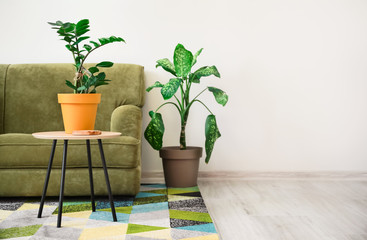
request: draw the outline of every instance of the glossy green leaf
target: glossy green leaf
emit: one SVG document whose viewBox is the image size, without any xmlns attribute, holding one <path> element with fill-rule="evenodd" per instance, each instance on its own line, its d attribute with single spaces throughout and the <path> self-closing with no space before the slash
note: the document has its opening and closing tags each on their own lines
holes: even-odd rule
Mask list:
<svg viewBox="0 0 367 240">
<path fill-rule="evenodd" d="M 148 125 L 144 133 L 145 138 L 152 147 L 152 148 L 156 150 L 160 150 L 162 148 L 163 142 L 163 137 L 165 129 L 161 114 L 159 113 L 155 113 L 151 111 L 149 114 L 151 116 L 151 120 Z"/>
<path fill-rule="evenodd" d="M 192 74 L 190 74 L 190 82 L 199 83 L 200 83 L 201 76 L 202 77 L 206 77 L 212 75 L 213 75 L 220 78 L 220 74 L 215 66 L 206 66 L 202 67 L 197 70 Z"/>
<path fill-rule="evenodd" d="M 91 52 L 92 47 L 90 45 L 86 44 L 85 43 L 83 47 L 89 52 L 90 50 Z"/>
<path fill-rule="evenodd" d="M 89 24 L 89 20 L 87 19 L 83 19 L 79 21 L 78 22 L 76 25 L 77 28 L 79 28 Z"/>
<path fill-rule="evenodd" d="M 82 19 L 84 20 L 80 20 L 75 26 L 75 32 L 77 36 L 80 36 L 89 31 L 89 20 L 87 19 Z"/>
<path fill-rule="evenodd" d="M 97 81 L 97 77 L 96 77 L 92 75 L 89 79 L 89 84 L 88 89 L 90 86 L 94 86 L 95 85 Z"/>
<path fill-rule="evenodd" d="M 80 36 L 88 32 L 89 31 L 91 31 L 89 29 L 85 29 L 83 30 L 77 31 L 76 34 L 78 36 Z"/>
<path fill-rule="evenodd" d="M 96 75 L 98 81 L 103 81 L 105 79 L 106 75 L 104 72 L 99 73 L 97 76 Z"/>
<path fill-rule="evenodd" d="M 93 74 L 100 71 L 99 70 L 97 67 L 91 67 L 88 69 L 91 74 Z"/>
<path fill-rule="evenodd" d="M 112 36 L 108 38 L 105 38 L 109 41 L 106 43 L 121 42 L 125 42 L 125 40 L 120 37 Z"/>
<path fill-rule="evenodd" d="M 109 39 L 105 38 L 102 38 L 98 39 L 101 45 L 105 45 L 105 44 L 109 43 Z"/>
<path fill-rule="evenodd" d="M 73 40 L 69 37 L 67 36 L 66 36 L 65 36 L 63 40 L 69 43 Z"/>
<path fill-rule="evenodd" d="M 83 85 L 84 86 L 82 86 L 78 88 L 77 89 L 78 92 L 81 92 L 87 89 L 87 87 Z"/>
<path fill-rule="evenodd" d="M 169 82 L 164 85 L 161 90 L 161 94 L 165 101 L 169 99 L 173 96 L 174 96 L 177 91 L 179 88 L 182 81 L 182 79 L 180 78 L 173 78 L 169 80 Z"/>
<path fill-rule="evenodd" d="M 81 54 L 75 58 L 75 62 L 76 60 L 77 62 L 85 58 L 85 56 Z"/>
<path fill-rule="evenodd" d="M 170 81 L 163 86 L 161 90 L 161 95 L 163 96 L 164 100 L 167 100 L 171 98 L 177 91 L 180 86 L 181 80 L 180 78 L 172 78 L 174 79 L 170 79 Z"/>
<path fill-rule="evenodd" d="M 75 24 L 68 23 L 64 23 L 62 27 L 65 33 L 69 33 L 73 31 L 74 31 L 75 27 Z"/>
<path fill-rule="evenodd" d="M 201 53 L 203 49 L 202 47 L 201 49 L 197 51 L 193 57 L 192 66 L 195 65 L 196 61 L 197 63 L 197 58 Z"/>
<path fill-rule="evenodd" d="M 77 89 L 74 85 L 74 83 L 73 85 L 70 81 L 66 80 L 66 85 L 71 88 L 75 90 Z"/>
<path fill-rule="evenodd" d="M 214 115 L 208 115 L 205 125 L 205 134 L 206 138 L 205 143 L 206 157 L 205 162 L 208 163 L 210 159 L 214 146 L 215 141 L 221 136 L 221 135 L 217 126 L 216 119 Z"/>
<path fill-rule="evenodd" d="M 95 66 L 98 67 L 107 67 L 105 68 L 112 67 L 113 66 L 113 62 L 105 61 L 99 63 Z"/>
<path fill-rule="evenodd" d="M 123 42 L 125 42 L 125 40 L 120 37 L 117 37 L 118 41 Z"/>
<path fill-rule="evenodd" d="M 150 92 L 153 88 L 157 88 L 165 86 L 158 81 L 156 81 L 156 82 L 145 90 L 148 92 Z"/>
<path fill-rule="evenodd" d="M 185 49 L 183 45 L 182 44 L 178 44 L 175 49 L 174 54 L 174 63 L 176 75 L 178 77 L 185 77 L 190 73 L 193 59 L 193 56 L 191 52 Z"/>
<path fill-rule="evenodd" d="M 94 46 L 95 47 L 99 47 L 100 45 L 100 44 L 94 41 L 90 41 L 90 44 L 91 42 Z"/>
<path fill-rule="evenodd" d="M 61 26 L 59 24 L 50 22 L 46 22 L 49 24 L 53 26 Z M 61 24 L 62 26 L 62 21 Z"/>
<path fill-rule="evenodd" d="M 213 87 L 208 87 L 208 90 L 213 93 L 214 96 L 216 101 L 218 101 L 216 102 L 222 105 L 225 106 L 228 100 L 228 96 L 225 92 L 220 89 Z"/>
<path fill-rule="evenodd" d="M 176 73 L 175 68 L 173 64 L 169 59 L 165 58 L 163 59 L 161 59 L 157 61 L 157 63 L 156 67 L 157 67 L 161 66 L 165 71 L 169 72 L 175 76 L 176 76 Z"/>
<path fill-rule="evenodd" d="M 78 40 L 73 44 L 78 44 L 83 41 L 90 38 L 89 36 L 85 36 L 78 38 Z"/>
</svg>

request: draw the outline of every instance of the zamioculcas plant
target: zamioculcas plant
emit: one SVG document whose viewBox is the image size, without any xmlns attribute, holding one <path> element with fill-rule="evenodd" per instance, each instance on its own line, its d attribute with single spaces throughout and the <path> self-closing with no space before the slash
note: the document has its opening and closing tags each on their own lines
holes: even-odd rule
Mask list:
<svg viewBox="0 0 367 240">
<path fill-rule="evenodd" d="M 113 66 L 113 63 L 108 61 L 104 61 L 97 64 L 93 67 L 86 69 L 83 65 L 88 56 L 97 49 L 107 44 L 115 42 L 126 42 L 120 37 L 112 36 L 108 38 L 99 38 L 98 42 L 94 41 L 89 41 L 89 45 L 83 42 L 91 37 L 85 35 L 89 30 L 89 19 L 83 19 L 76 23 L 72 23 L 68 22 L 64 23 L 60 21 L 53 23 L 49 22 L 49 24 L 53 26 L 52 29 L 56 29 L 61 39 L 67 43 L 65 46 L 72 54 L 75 63 L 76 73 L 73 83 L 67 80 L 66 81 L 66 85 L 73 89 L 75 93 L 95 93 L 98 86 L 107 85 L 110 80 L 106 79 L 106 75 L 104 72 L 100 72 L 99 67 L 103 67 L 107 68 Z"/>
<path fill-rule="evenodd" d="M 149 113 L 151 120 L 144 133 L 145 138 L 154 149 L 159 150 L 162 148 L 164 131 L 164 125 L 162 117 L 158 110 L 165 105 L 169 104 L 174 105 L 180 115 L 181 125 L 180 137 L 179 141 L 181 150 L 186 149 L 186 127 L 189 114 L 191 108 L 194 103 L 199 103 L 205 107 L 209 113 L 206 120 L 205 127 L 205 143 L 206 157 L 205 162 L 208 164 L 215 142 L 221 135 L 218 129 L 215 116 L 205 103 L 198 99 L 207 90 L 213 94 L 217 103 L 225 106 L 228 100 L 228 95 L 223 91 L 214 87 L 207 87 L 194 97 L 190 99 L 190 93 L 191 87 L 200 84 L 201 78 L 213 75 L 220 78 L 220 74 L 215 66 L 204 66 L 192 72 L 192 69 L 196 62 L 198 57 L 203 49 L 201 49 L 194 55 L 189 51 L 185 49 L 182 44 L 178 44 L 175 49 L 173 59 L 173 63 L 167 58 L 158 60 L 156 67 L 161 67 L 166 71 L 172 74 L 174 77 L 170 79 L 168 83 L 163 84 L 158 81 L 146 89 L 147 93 L 154 88 L 160 88 L 163 99 L 168 101 L 159 106 L 154 112 L 150 111 Z"/>
</svg>

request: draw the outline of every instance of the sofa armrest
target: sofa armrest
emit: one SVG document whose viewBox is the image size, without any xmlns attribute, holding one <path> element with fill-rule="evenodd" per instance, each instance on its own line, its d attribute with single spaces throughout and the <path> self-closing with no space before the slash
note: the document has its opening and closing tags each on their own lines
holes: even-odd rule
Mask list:
<svg viewBox="0 0 367 240">
<path fill-rule="evenodd" d="M 121 132 L 123 136 L 131 136 L 137 139 L 141 139 L 142 129 L 142 112 L 141 108 L 138 107 L 133 105 L 124 105 L 118 107 L 112 112 L 111 119 L 111 125 L 110 130 L 113 131 L 117 132 Z"/>
</svg>

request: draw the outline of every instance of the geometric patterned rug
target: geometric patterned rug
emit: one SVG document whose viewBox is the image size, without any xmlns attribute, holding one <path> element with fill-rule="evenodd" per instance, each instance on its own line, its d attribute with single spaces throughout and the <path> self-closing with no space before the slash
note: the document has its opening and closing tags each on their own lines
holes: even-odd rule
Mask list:
<svg viewBox="0 0 367 240">
<path fill-rule="evenodd" d="M 165 239 L 173 240 L 177 239 L 196 240 L 218 240 L 219 236 L 208 212 L 198 187 L 186 188 L 168 188 L 163 184 L 142 184 L 138 195 L 134 197 L 114 196 L 114 203 L 118 222 L 113 222 L 108 198 L 95 198 L 96 212 L 92 212 L 90 197 L 64 197 L 63 211 L 61 228 L 56 228 L 58 205 L 58 197 L 46 197 L 42 218 L 37 218 L 40 198 L 0 198 L 0 239 L 28 240 L 39 239 L 107 239 L 140 240 Z"/>
</svg>

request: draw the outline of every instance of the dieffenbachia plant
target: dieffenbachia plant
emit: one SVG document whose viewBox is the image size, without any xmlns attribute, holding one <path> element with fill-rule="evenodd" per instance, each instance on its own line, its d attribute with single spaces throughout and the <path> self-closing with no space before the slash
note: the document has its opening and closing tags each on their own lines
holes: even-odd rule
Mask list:
<svg viewBox="0 0 367 240">
<path fill-rule="evenodd" d="M 179 112 L 181 121 L 180 142 L 180 149 L 186 149 L 186 134 L 185 130 L 190 109 L 194 103 L 201 103 L 210 113 L 207 117 L 205 125 L 205 143 L 206 157 L 205 162 L 208 164 L 215 142 L 221 135 L 218 129 L 215 116 L 212 112 L 198 97 L 207 90 L 213 94 L 217 103 L 225 106 L 228 100 L 228 95 L 223 91 L 214 87 L 207 87 L 198 94 L 194 98 L 190 99 L 190 91 L 193 84 L 200 84 L 200 78 L 213 75 L 220 78 L 220 74 L 215 66 L 203 66 L 192 73 L 192 68 L 195 64 L 199 55 L 203 49 L 201 49 L 194 55 L 189 51 L 185 49 L 182 44 L 178 44 L 175 49 L 173 59 L 173 63 L 166 58 L 158 60 L 156 67 L 161 67 L 166 71 L 172 74 L 175 77 L 170 79 L 168 83 L 163 84 L 158 81 L 146 89 L 147 93 L 154 88 L 160 88 L 164 100 L 169 100 L 161 105 L 154 111 L 149 112 L 151 119 L 144 133 L 145 138 L 154 149 L 159 150 L 162 148 L 164 131 L 165 130 L 162 115 L 158 111 L 162 106 L 169 104 L 174 105 Z M 176 101 L 170 101 L 173 97 Z"/>
<path fill-rule="evenodd" d="M 91 30 L 89 28 L 89 19 L 84 19 L 74 23 L 68 22 L 64 23 L 60 21 L 54 23 L 48 22 L 49 24 L 53 26 L 52 29 L 56 29 L 61 39 L 68 43 L 64 46 L 72 53 L 75 64 L 74 65 L 76 69 L 76 74 L 74 80 L 74 84 L 66 79 L 66 85 L 73 89 L 75 93 L 95 93 L 98 86 L 107 85 L 110 80 L 106 79 L 106 74 L 99 71 L 99 67 L 109 68 L 113 66 L 113 63 L 109 61 L 104 61 L 97 64 L 93 67 L 86 69 L 83 65 L 88 56 L 95 50 L 107 44 L 115 42 L 126 42 L 120 37 L 112 36 L 108 38 L 99 38 L 98 42 L 94 41 L 89 41 L 90 44 L 86 44 L 84 41 L 90 38 L 84 34 Z M 80 46 L 83 41 L 84 45 Z"/>
</svg>

